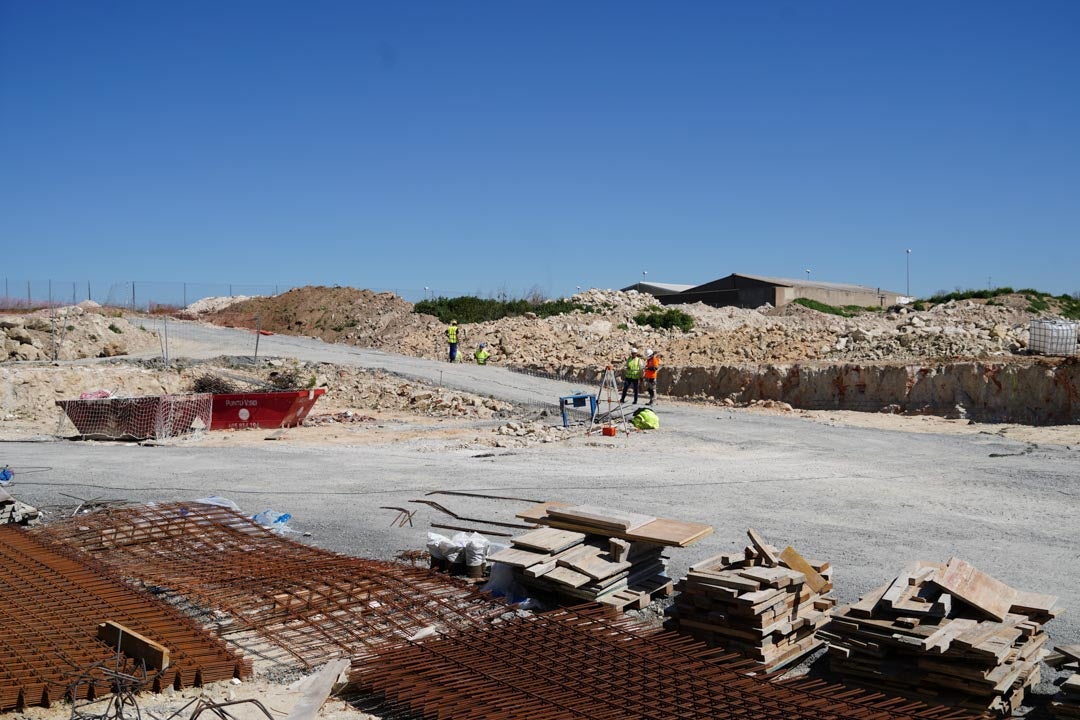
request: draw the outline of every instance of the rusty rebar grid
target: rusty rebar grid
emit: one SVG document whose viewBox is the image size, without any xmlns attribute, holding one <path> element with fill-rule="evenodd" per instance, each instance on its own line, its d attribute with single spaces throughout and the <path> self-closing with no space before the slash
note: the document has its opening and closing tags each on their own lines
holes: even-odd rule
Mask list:
<svg viewBox="0 0 1080 720">
<path fill-rule="evenodd" d="M 305 667 L 313 667 L 343 654 L 358 660 L 382 644 L 400 641 L 431 625 L 446 630 L 483 624 L 507 611 L 504 604 L 489 599 L 463 584 L 423 569 L 400 564 L 344 556 L 285 539 L 227 508 L 196 503 L 178 503 L 166 505 L 136 506 L 87 515 L 39 528 L 41 538 L 88 553 L 130 582 L 167 592 L 219 615 L 218 630 L 223 637 L 252 632 L 285 651 Z"/>
<path fill-rule="evenodd" d="M 191 619 L 148 594 L 124 585 L 93 559 L 63 548 L 50 545 L 14 525 L 0 527 L 0 565 L 6 573 L 0 589 L 0 710 L 50 703 L 68 694 L 73 672 L 111 660 L 116 652 L 97 638 L 98 625 L 107 620 L 115 621 L 167 647 L 172 655 L 169 667 L 148 678 L 150 688 L 159 689 L 170 686 L 177 688 L 248 675 L 251 667 L 221 641 L 196 625 Z M 79 698 L 92 694 L 91 685 L 81 684 L 74 692 Z"/>
<path fill-rule="evenodd" d="M 350 678 L 357 687 L 382 699 L 382 703 L 369 709 L 387 718 L 467 718 L 471 720 L 599 720 L 697 718 L 814 719 L 890 720 L 894 719 L 955 720 L 974 717 L 967 713 L 823 683 L 783 684 L 745 674 L 757 665 L 686 637 L 657 629 L 594 604 L 526 618 L 521 617 L 485 628 L 475 627 L 420 641 L 379 649 L 369 661 L 355 667 Z"/>
</svg>

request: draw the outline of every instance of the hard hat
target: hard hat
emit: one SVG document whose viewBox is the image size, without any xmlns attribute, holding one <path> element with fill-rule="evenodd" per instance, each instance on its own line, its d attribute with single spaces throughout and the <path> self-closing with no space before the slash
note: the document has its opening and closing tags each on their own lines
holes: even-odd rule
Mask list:
<svg viewBox="0 0 1080 720">
<path fill-rule="evenodd" d="M 653 349 L 649 348 L 648 347 L 645 351 L 646 356 L 652 356 L 654 353 Z"/>
<path fill-rule="evenodd" d="M 484 342 L 479 343 L 479 345 L 480 348 L 484 348 L 486 347 L 486 343 Z"/>
<path fill-rule="evenodd" d="M 452 319 L 451 322 L 452 325 L 456 325 L 458 321 L 456 319 Z"/>
<path fill-rule="evenodd" d="M 631 353 L 632 355 L 636 355 L 640 354 L 640 350 L 638 348 L 634 347 L 632 348 L 631 349 Z"/>
</svg>

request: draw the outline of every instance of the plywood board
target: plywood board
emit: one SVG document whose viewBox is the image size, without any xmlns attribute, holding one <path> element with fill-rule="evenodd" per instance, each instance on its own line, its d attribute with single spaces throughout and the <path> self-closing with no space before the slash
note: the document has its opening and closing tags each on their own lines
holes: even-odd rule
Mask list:
<svg viewBox="0 0 1080 720">
<path fill-rule="evenodd" d="M 587 584 L 592 580 L 588 576 L 564 567 L 558 567 L 545 574 L 543 578 L 559 584 L 568 586 L 573 588 L 577 588 Z"/>
<path fill-rule="evenodd" d="M 632 563 L 625 561 L 615 562 L 610 559 L 610 555 L 606 553 L 598 553 L 593 555 L 577 556 L 568 560 L 560 560 L 558 564 L 584 574 L 597 581 L 605 579 L 630 568 Z"/>
<path fill-rule="evenodd" d="M 550 559 L 550 555 L 545 553 L 538 553 L 517 548 L 510 548 L 499 551 L 488 557 L 488 560 L 492 562 L 500 562 L 514 567 L 527 568 Z"/>
<path fill-rule="evenodd" d="M 1016 591 L 1016 595 L 1010 608 L 1010 612 L 1026 614 L 1030 613 L 1045 614 L 1053 616 L 1058 613 L 1055 607 L 1058 601 L 1056 596 L 1037 593 L 1029 591 Z"/>
<path fill-rule="evenodd" d="M 557 553 L 579 544 L 585 540 L 585 535 L 581 533 L 553 528 L 540 528 L 512 538 L 512 544 L 516 547 L 547 553 Z"/>
<path fill-rule="evenodd" d="M 684 521 L 665 519 L 657 519 L 626 534 L 627 539 L 654 543 L 660 545 L 685 547 L 698 541 L 713 532 L 712 526 L 703 524 Z"/>
<path fill-rule="evenodd" d="M 1003 620 L 1009 612 L 1017 593 L 1013 588 L 979 570 L 962 560 L 954 557 L 949 559 L 944 571 L 937 573 L 932 582 L 955 597 L 980 610 L 996 620 Z"/>
<path fill-rule="evenodd" d="M 548 513 L 548 509 L 552 507 L 568 507 L 572 505 L 571 503 L 553 501 L 536 504 L 521 512 L 516 514 L 517 518 L 533 522 L 539 522 L 546 518 Z"/>
<path fill-rule="evenodd" d="M 593 527 L 613 530 L 624 533 L 630 532 L 648 523 L 652 522 L 657 519 L 652 516 L 588 505 L 580 505 L 569 507 L 549 507 L 547 513 L 549 517 L 561 519 Z"/>
</svg>

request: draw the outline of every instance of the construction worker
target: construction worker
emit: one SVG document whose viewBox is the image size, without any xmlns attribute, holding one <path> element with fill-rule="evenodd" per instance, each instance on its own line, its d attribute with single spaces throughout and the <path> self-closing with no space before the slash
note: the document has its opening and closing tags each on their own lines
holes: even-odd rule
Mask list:
<svg viewBox="0 0 1080 720">
<path fill-rule="evenodd" d="M 641 357 L 640 352 L 637 348 L 632 348 L 630 358 L 626 361 L 626 365 L 624 371 L 624 383 L 620 403 L 625 403 L 628 390 L 632 385 L 634 392 L 634 404 L 638 403 L 639 386 L 640 380 L 644 372 L 645 364 Z"/>
<path fill-rule="evenodd" d="M 481 342 L 474 354 L 474 357 L 478 365 L 486 365 L 487 361 L 490 356 L 490 352 L 486 349 L 488 345 L 484 342 Z"/>
<path fill-rule="evenodd" d="M 457 357 L 458 337 L 459 329 L 457 325 L 457 319 L 452 319 L 445 332 L 449 345 L 449 362 L 454 363 Z"/>
<path fill-rule="evenodd" d="M 658 372 L 661 362 L 661 354 L 650 349 L 647 349 L 644 373 L 644 385 L 649 397 L 648 405 L 654 405 L 656 394 L 656 383 Z"/>
</svg>

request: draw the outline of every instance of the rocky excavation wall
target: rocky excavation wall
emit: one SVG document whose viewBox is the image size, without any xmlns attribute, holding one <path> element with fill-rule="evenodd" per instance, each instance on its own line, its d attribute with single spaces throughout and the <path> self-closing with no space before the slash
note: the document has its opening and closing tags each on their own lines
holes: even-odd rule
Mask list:
<svg viewBox="0 0 1080 720">
<path fill-rule="evenodd" d="M 762 400 L 783 401 L 798 409 L 826 410 L 831 409 L 963 417 L 982 422 L 1008 422 L 1037 425 L 1080 423 L 1080 363 L 1073 359 L 1022 364 L 975 361 L 932 364 L 891 365 L 798 363 L 749 366 L 683 367 L 662 369 L 658 383 L 659 393 L 676 397 L 707 398 L 741 404 Z M 595 370 L 576 370 L 565 373 L 568 377 L 599 384 L 599 376 Z"/>
</svg>

